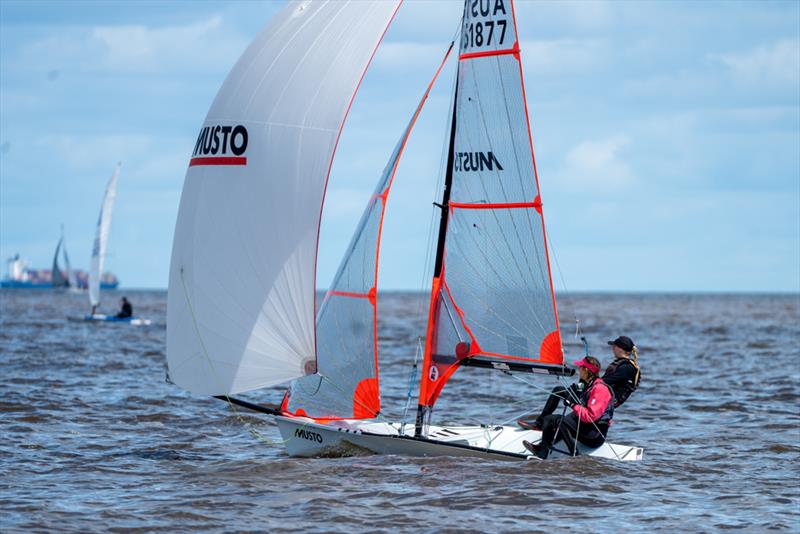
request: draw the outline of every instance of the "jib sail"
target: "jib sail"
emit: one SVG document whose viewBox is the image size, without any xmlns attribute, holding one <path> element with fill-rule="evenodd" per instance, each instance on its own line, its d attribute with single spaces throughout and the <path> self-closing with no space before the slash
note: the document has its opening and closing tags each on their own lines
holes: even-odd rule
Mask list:
<svg viewBox="0 0 800 534">
<path fill-rule="evenodd" d="M 466 358 L 482 358 L 500 362 L 512 360 L 548 365 L 564 363 L 550 271 L 543 218 L 523 85 L 519 46 L 512 0 L 465 1 L 446 181 L 438 251 L 433 282 L 420 395 L 421 413 L 434 404 L 445 383 Z"/>
<path fill-rule="evenodd" d="M 282 383 L 315 372 L 315 278 L 318 231 L 325 188 L 339 134 L 361 78 L 400 1 L 379 2 L 290 2 L 260 33 L 238 61 L 218 93 L 199 133 L 186 175 L 174 237 L 170 272 L 167 324 L 167 356 L 170 376 L 176 384 L 197 394 L 216 395 L 231 394 Z"/>
<path fill-rule="evenodd" d="M 326 294 L 317 317 L 317 373 L 297 379 L 291 385 L 284 402 L 283 410 L 320 419 L 347 418 L 374 418 L 380 410 L 380 399 L 378 371 L 377 300 L 377 276 L 382 222 L 392 182 L 408 138 L 435 81 L 452 49 L 451 45 L 424 94 L 403 134 L 397 144 L 371 196 L 341 263 L 330 289 Z"/>
</svg>

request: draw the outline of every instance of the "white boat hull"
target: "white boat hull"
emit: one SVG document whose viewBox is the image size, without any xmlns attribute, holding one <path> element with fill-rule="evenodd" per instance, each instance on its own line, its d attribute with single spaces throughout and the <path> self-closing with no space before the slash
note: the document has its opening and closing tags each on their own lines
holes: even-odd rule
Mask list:
<svg viewBox="0 0 800 534">
<path fill-rule="evenodd" d="M 119 318 L 113 315 L 99 314 L 95 314 L 91 315 L 87 315 L 79 318 L 70 318 L 71 320 L 91 322 L 120 323 L 129 324 L 135 326 L 147 326 L 151 325 L 151 320 L 138 317 Z"/>
<path fill-rule="evenodd" d="M 482 427 L 478 426 L 441 427 L 430 426 L 427 438 L 414 438 L 414 425 L 406 425 L 401 436 L 400 424 L 358 420 L 343 420 L 322 424 L 308 418 L 276 416 L 276 420 L 290 456 L 305 457 L 325 456 L 329 457 L 374 454 L 391 454 L 417 456 L 464 456 L 508 460 L 538 459 L 525 449 L 522 441 L 537 442 L 541 439 L 541 432 L 509 426 Z M 607 443 L 597 449 L 591 449 L 579 444 L 577 452 L 581 455 L 624 461 L 642 460 L 643 448 Z M 563 443 L 556 443 L 549 458 L 568 456 L 567 449 Z"/>
</svg>

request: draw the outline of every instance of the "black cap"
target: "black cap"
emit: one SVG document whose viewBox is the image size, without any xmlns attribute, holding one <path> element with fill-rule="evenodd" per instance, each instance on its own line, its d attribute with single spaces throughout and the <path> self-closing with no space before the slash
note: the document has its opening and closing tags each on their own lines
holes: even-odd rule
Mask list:
<svg viewBox="0 0 800 534">
<path fill-rule="evenodd" d="M 612 341 L 608 341 L 608 345 L 616 346 L 627 352 L 631 352 L 635 346 L 633 341 L 629 337 L 625 336 L 621 336 Z"/>
</svg>

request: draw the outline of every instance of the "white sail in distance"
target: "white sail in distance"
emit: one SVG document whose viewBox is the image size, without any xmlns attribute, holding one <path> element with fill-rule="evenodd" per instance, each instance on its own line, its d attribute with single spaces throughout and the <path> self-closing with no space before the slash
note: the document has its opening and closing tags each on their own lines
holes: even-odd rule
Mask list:
<svg viewBox="0 0 800 534">
<path fill-rule="evenodd" d="M 323 198 L 334 152 L 348 110 L 368 65 L 399 4 L 397 0 L 372 2 L 291 2 L 270 21 L 240 58 L 217 95 L 199 133 L 187 171 L 175 231 L 170 271 L 167 324 L 167 355 L 170 377 L 176 384 L 197 394 L 214 395 L 231 394 L 282 383 L 316 371 L 315 310 L 316 252 Z"/>
<path fill-rule="evenodd" d="M 100 284 L 107 242 L 109 235 L 114 201 L 116 196 L 117 181 L 121 166 L 121 163 L 117 163 L 114 171 L 107 184 L 97 224 L 95 238 L 93 244 L 90 266 L 88 284 L 90 302 L 92 307 L 99 305 L 100 299 Z"/>
</svg>

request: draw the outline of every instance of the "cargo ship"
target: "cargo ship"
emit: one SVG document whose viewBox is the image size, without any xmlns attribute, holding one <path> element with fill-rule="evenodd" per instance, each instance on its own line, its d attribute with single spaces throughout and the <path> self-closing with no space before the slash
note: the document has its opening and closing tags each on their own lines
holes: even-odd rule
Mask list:
<svg viewBox="0 0 800 534">
<path fill-rule="evenodd" d="M 0 282 L 0 287 L 5 288 L 65 289 L 72 289 L 85 290 L 88 286 L 88 272 L 81 270 L 75 270 L 71 269 L 62 238 L 57 246 L 52 269 L 35 269 L 30 267 L 28 262 L 17 254 L 7 260 L 7 274 Z M 119 284 L 117 277 L 109 272 L 104 272 L 100 279 L 100 289 L 116 289 Z M 63 253 L 65 268 L 62 272 L 58 262 L 59 252 Z"/>
</svg>

